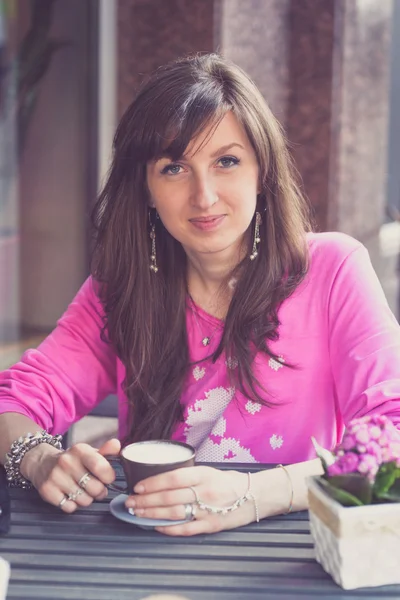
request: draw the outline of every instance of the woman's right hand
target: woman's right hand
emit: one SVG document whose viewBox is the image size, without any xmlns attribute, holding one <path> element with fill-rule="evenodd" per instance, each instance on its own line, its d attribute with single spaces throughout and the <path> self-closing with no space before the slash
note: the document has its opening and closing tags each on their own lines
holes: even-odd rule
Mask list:
<svg viewBox="0 0 400 600">
<path fill-rule="evenodd" d="M 61 508 L 64 512 L 71 513 L 75 511 L 80 507 L 87 507 L 95 500 L 101 500 L 107 496 L 108 491 L 105 485 L 112 483 L 115 479 L 115 471 L 103 455 L 117 455 L 120 451 L 120 442 L 116 439 L 110 439 L 98 450 L 85 443 L 79 443 L 64 451 L 60 451 L 47 444 L 40 444 L 26 453 L 21 464 L 21 474 L 29 480 L 38 491 L 41 497 L 46 501 Z M 78 483 L 85 474 L 89 475 L 86 485 Z M 68 495 L 73 495 L 74 499 L 68 499 Z"/>
</svg>

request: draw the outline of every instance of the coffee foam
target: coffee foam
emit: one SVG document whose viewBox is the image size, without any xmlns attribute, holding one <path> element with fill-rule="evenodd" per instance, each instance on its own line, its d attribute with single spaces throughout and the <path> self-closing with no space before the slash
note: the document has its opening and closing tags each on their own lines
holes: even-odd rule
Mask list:
<svg viewBox="0 0 400 600">
<path fill-rule="evenodd" d="M 190 459 L 192 456 L 192 451 L 186 447 L 173 444 L 163 443 L 139 443 L 137 444 L 133 444 L 123 449 L 123 455 L 126 459 L 141 463 L 150 464 L 165 464 L 184 461 Z"/>
</svg>

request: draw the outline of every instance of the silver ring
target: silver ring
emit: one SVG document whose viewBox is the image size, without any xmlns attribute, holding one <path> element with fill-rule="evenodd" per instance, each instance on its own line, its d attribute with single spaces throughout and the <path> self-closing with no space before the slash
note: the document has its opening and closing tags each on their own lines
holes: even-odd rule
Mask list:
<svg viewBox="0 0 400 600">
<path fill-rule="evenodd" d="M 75 501 L 79 495 L 83 494 L 83 489 L 79 488 L 75 491 L 75 492 L 68 495 L 67 499 L 71 501 Z"/>
<path fill-rule="evenodd" d="M 87 472 L 79 479 L 78 484 L 82 489 L 86 489 L 86 487 L 91 478 L 89 473 Z"/>
<path fill-rule="evenodd" d="M 185 511 L 185 519 L 188 520 L 193 520 L 195 512 L 194 510 L 194 506 L 191 504 L 186 504 L 184 505 Z"/>
<path fill-rule="evenodd" d="M 189 488 L 193 493 L 194 494 L 196 503 L 199 504 L 200 500 L 199 501 L 199 497 L 195 488 L 191 486 L 189 486 Z"/>
<path fill-rule="evenodd" d="M 61 501 L 60 501 L 58 505 L 60 508 L 65 504 L 68 499 L 68 498 L 65 494 L 64 496 Z"/>
</svg>

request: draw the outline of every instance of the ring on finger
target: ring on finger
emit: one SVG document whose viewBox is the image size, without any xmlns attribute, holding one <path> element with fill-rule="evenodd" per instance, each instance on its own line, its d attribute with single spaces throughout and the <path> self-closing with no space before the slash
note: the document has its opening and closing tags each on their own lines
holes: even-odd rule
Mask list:
<svg viewBox="0 0 400 600">
<path fill-rule="evenodd" d="M 65 494 L 59 503 L 58 505 L 61 509 L 66 502 L 67 502 L 68 498 Z"/>
<path fill-rule="evenodd" d="M 73 501 L 77 501 L 75 500 L 79 497 L 78 496 L 84 493 L 84 490 L 80 488 L 78 488 L 74 493 L 70 493 L 67 498 L 68 500 Z"/>
<path fill-rule="evenodd" d="M 184 505 L 185 513 L 185 520 L 192 520 L 195 518 L 196 508 L 193 504 L 186 504 Z"/>
<path fill-rule="evenodd" d="M 89 472 L 87 472 L 79 479 L 78 484 L 81 488 L 85 490 L 88 483 L 91 479 Z"/>
</svg>

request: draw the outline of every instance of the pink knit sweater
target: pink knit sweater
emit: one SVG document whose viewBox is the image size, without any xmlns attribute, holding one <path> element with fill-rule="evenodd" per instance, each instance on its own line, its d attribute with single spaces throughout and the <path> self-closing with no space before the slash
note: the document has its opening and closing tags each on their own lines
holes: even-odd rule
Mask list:
<svg viewBox="0 0 400 600">
<path fill-rule="evenodd" d="M 385 414 L 400 428 L 400 328 L 390 310 L 364 247 L 352 238 L 338 233 L 309 234 L 310 269 L 304 281 L 280 309 L 280 338 L 270 346 L 280 358 L 279 362 L 260 354 L 256 357 L 255 370 L 275 406 L 271 409 L 252 402 L 230 386 L 228 372 L 237 367 L 235 357 L 222 355 L 214 365 L 209 361 L 192 366 L 189 370 L 181 399 L 186 420 L 173 432 L 173 439 L 185 441 L 196 447 L 198 461 L 286 463 L 296 462 L 316 457 L 310 439 L 313 434 L 322 446 L 331 448 L 341 439 L 345 425 L 352 418 L 372 413 Z M 120 437 L 125 434 L 128 405 L 121 386 L 126 371 L 111 347 L 100 339 L 102 309 L 88 278 L 54 330 L 38 349 L 27 351 L 18 364 L 0 374 L 0 413 L 12 411 L 24 414 L 52 433 L 61 433 L 89 412 L 108 394 L 118 393 Z M 187 315 L 188 342 L 191 359 L 197 362 L 217 346 L 223 324 L 197 307 L 195 313 L 188 304 Z M 210 346 L 204 347 L 201 340 L 207 335 L 212 337 Z M 296 365 L 295 369 L 285 368 L 285 362 Z"/>
</svg>

